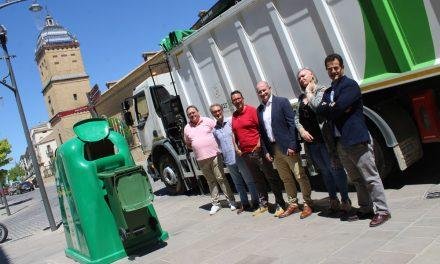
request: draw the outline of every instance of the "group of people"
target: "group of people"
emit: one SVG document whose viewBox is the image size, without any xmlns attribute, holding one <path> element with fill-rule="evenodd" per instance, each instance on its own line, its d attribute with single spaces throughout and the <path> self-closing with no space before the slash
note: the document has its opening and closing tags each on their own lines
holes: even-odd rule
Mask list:
<svg viewBox="0 0 440 264">
<path fill-rule="evenodd" d="M 215 120 L 205 117 L 201 117 L 196 106 L 192 105 L 187 107 L 186 111 L 189 121 L 184 130 L 184 137 L 187 147 L 192 149 L 209 186 L 212 200 L 211 215 L 221 210 L 218 185 L 228 200 L 230 209 L 238 212 L 249 211 L 255 216 L 270 212 L 280 219 L 299 212 L 301 220 L 313 214 L 313 204 L 310 181 L 302 166 L 300 155 L 301 146 L 298 133 L 303 140 L 310 156 L 322 176 L 330 198 L 328 213 L 338 213 L 343 220 L 352 221 L 371 218 L 370 227 L 377 226 L 392 218 L 387 204 L 383 185 L 375 163 L 372 140 L 364 119 L 361 92 L 358 83 L 344 75 L 344 66 L 342 57 L 336 53 L 325 57 L 324 65 L 332 82 L 329 88 L 318 84 L 316 76 L 311 69 L 305 68 L 298 72 L 297 79 L 302 91 L 294 110 L 287 98 L 273 95 L 271 86 L 265 81 L 259 81 L 256 85 L 256 91 L 262 103 L 256 108 L 245 103 L 242 93 L 238 90 L 231 92 L 231 100 L 236 109 L 231 118 L 224 117 L 222 105 L 216 104 L 211 105 L 210 110 Z M 356 188 L 359 208 L 354 210 L 348 195 L 347 175 Z M 240 204 L 236 202 L 224 173 L 224 163 L 229 170 L 232 179 L 240 198 Z M 296 181 L 299 185 L 303 200 L 302 207 L 298 202 Z M 269 203 L 268 188 L 274 193 L 275 203 Z M 287 202 L 284 198 L 282 191 L 283 185 L 287 195 Z M 248 189 L 251 197 L 249 201 L 246 189 Z M 339 190 L 340 200 L 337 195 Z"/>
</svg>

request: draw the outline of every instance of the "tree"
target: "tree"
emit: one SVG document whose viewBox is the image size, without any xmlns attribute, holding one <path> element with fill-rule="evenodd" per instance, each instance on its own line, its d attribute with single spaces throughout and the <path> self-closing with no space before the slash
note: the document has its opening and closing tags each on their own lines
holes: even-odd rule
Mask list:
<svg viewBox="0 0 440 264">
<path fill-rule="evenodd" d="M 16 181 L 23 176 L 25 176 L 26 173 L 23 168 L 20 167 L 19 164 L 15 164 L 15 166 L 8 171 L 8 179 L 12 181 Z"/>
<path fill-rule="evenodd" d="M 5 179 L 7 175 L 7 173 L 8 171 L 4 169 L 0 169 L 0 185 L 1 187 L 2 183 L 4 184 Z"/>
<path fill-rule="evenodd" d="M 12 161 L 12 158 L 7 156 L 11 153 L 11 146 L 6 138 L 2 140 L 0 140 L 0 168 L 8 164 Z M 6 175 L 5 170 L 0 170 L 0 181 L 3 182 Z"/>
</svg>

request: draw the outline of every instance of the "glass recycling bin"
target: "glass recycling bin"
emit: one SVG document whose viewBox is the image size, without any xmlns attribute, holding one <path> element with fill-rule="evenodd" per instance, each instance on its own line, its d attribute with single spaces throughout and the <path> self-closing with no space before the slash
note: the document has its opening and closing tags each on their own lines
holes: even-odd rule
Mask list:
<svg viewBox="0 0 440 264">
<path fill-rule="evenodd" d="M 108 122 L 104 119 L 95 118 L 81 121 L 74 125 L 74 131 L 76 136 L 63 144 L 58 148 L 55 159 L 57 188 L 67 245 L 65 252 L 67 256 L 81 263 L 109 263 L 125 257 L 129 254 L 165 241 L 168 237 L 168 233 L 162 230 L 152 203 L 154 198 L 153 192 L 147 175 L 142 166 L 136 166 L 131 155 L 129 147 L 125 139 L 121 134 L 110 130 Z"/>
</svg>

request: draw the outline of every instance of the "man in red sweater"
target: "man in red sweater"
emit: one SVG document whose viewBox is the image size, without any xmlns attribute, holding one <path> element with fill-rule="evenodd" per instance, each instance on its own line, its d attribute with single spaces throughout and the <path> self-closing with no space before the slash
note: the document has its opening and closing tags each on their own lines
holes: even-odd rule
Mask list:
<svg viewBox="0 0 440 264">
<path fill-rule="evenodd" d="M 274 214 L 277 218 L 283 211 L 282 209 L 286 207 L 286 203 L 283 198 L 282 191 L 282 183 L 271 163 L 264 158 L 261 149 L 260 140 L 259 125 L 256 108 L 249 105 L 245 105 L 243 97 L 240 91 L 235 91 L 231 93 L 231 99 L 236 109 L 232 117 L 232 128 L 236 141 L 236 148 L 237 154 L 243 157 L 254 179 L 259 197 L 259 208 L 252 214 L 256 216 L 268 211 L 268 196 L 266 183 L 266 179 L 270 186 L 270 188 L 274 194 L 276 202 L 279 207 Z"/>
</svg>

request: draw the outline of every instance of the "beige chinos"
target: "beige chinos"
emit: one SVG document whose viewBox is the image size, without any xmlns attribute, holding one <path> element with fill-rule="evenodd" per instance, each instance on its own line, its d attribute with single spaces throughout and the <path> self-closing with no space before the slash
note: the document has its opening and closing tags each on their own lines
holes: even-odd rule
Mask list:
<svg viewBox="0 0 440 264">
<path fill-rule="evenodd" d="M 292 156 L 289 156 L 283 153 L 282 152 L 279 146 L 275 143 L 273 144 L 274 158 L 274 163 L 281 179 L 283 181 L 287 195 L 289 204 L 298 203 L 297 194 L 297 189 L 296 184 L 292 175 L 292 171 L 295 178 L 298 183 L 299 183 L 303 197 L 305 203 L 310 206 L 313 207 L 313 202 L 311 198 L 311 187 L 310 182 L 301 164 L 301 160 L 299 154 L 296 154 Z"/>
<path fill-rule="evenodd" d="M 231 190 L 228 182 L 225 176 L 223 166 L 223 160 L 221 154 L 213 157 L 198 161 L 200 167 L 206 180 L 210 190 L 212 203 L 214 205 L 220 206 L 219 199 L 219 193 L 218 184 L 220 187 L 227 199 L 231 204 L 235 204 L 235 198 Z"/>
</svg>

